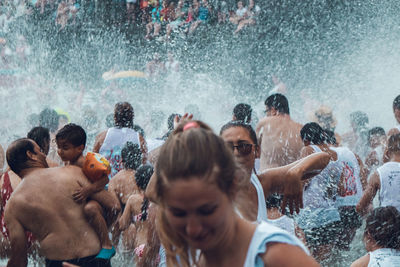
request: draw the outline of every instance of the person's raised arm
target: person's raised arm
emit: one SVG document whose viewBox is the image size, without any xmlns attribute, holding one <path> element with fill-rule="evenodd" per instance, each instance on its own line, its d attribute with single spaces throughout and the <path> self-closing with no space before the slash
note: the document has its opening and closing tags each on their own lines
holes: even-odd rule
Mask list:
<svg viewBox="0 0 400 267">
<path fill-rule="evenodd" d="M 269 169 L 258 175 L 258 177 L 263 187 L 265 196 L 266 198 L 271 194 L 276 192 L 284 194 L 283 204 L 282 207 L 286 207 L 288 203 L 290 211 L 292 214 L 294 209 L 299 213 L 299 208 L 302 208 L 302 204 L 303 186 L 302 181 L 310 178 L 320 173 L 326 166 L 329 162 L 330 158 L 329 154 L 322 152 L 314 153 L 304 158 L 285 166 Z M 283 212 L 284 208 L 282 208 Z"/>
<path fill-rule="evenodd" d="M 356 211 L 361 214 L 363 215 L 367 212 L 367 208 L 371 203 L 377 192 L 380 188 L 380 179 L 379 174 L 376 170 L 371 176 L 368 183 L 367 187 L 362 196 L 359 202 L 356 207 Z"/>
<path fill-rule="evenodd" d="M 11 248 L 11 254 L 7 266 L 10 267 L 23 267 L 27 266 L 28 262 L 27 253 L 28 248 L 27 241 L 24 228 L 18 219 L 18 211 L 20 211 L 16 205 L 15 206 L 11 199 L 6 207 L 5 214 L 5 222 L 8 229 Z"/>
<path fill-rule="evenodd" d="M 145 139 L 144 138 L 141 134 L 139 134 L 140 148 L 142 152 L 142 164 L 146 164 L 148 155 L 147 152 L 148 154 L 147 144 Z"/>
</svg>

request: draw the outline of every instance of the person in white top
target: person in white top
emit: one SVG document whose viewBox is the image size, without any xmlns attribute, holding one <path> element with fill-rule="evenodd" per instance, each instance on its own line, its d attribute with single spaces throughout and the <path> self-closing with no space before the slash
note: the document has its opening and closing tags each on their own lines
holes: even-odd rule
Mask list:
<svg viewBox="0 0 400 267">
<path fill-rule="evenodd" d="M 235 210 L 233 200 L 243 181 L 240 171 L 231 151 L 222 138 L 216 135 L 212 131 L 201 127 L 199 121 L 190 121 L 179 126 L 162 146 L 155 170 L 155 190 L 157 194 L 155 201 L 158 206 L 158 216 L 157 231 L 163 246 L 166 252 L 167 266 L 244 266 L 248 267 L 259 266 L 318 266 L 317 262 L 307 254 L 307 251 L 297 238 L 284 231 L 266 223 L 255 224 L 239 217 Z"/>
<path fill-rule="evenodd" d="M 133 125 L 134 113 L 133 107 L 127 102 L 120 102 L 115 105 L 114 116 L 115 127 L 110 128 L 107 130 L 100 133 L 96 138 L 95 143 L 93 148 L 93 152 L 102 154 L 111 164 L 112 171 L 110 177 L 111 178 L 119 171 L 123 169 L 121 154 L 121 150 L 128 141 L 139 145 L 142 152 L 142 162 L 144 165 L 147 161 L 147 146 L 144 137 L 139 133 L 133 130 L 134 124 Z"/>
<path fill-rule="evenodd" d="M 390 130 L 389 129 L 388 136 L 394 135 L 392 134 L 400 133 L 400 95 L 399 95 L 394 99 L 393 104 L 393 110 L 394 116 L 396 120 L 398 125 Z"/>
<path fill-rule="evenodd" d="M 368 253 L 352 263 L 351 267 L 381 267 L 379 266 L 391 267 L 400 266 L 400 213 L 394 206 L 389 206 L 385 207 L 380 207 L 373 210 L 366 219 L 366 226 L 364 234 L 364 243 Z"/>
<path fill-rule="evenodd" d="M 366 189 L 361 199 L 356 208 L 358 213 L 364 214 L 375 196 L 378 190 L 380 190 L 379 194 L 380 206 L 393 206 L 400 210 L 400 197 L 399 193 L 400 183 L 400 134 L 395 134 L 389 137 L 388 145 L 385 151 L 385 156 L 390 160 L 375 171 L 370 178 Z"/>
</svg>

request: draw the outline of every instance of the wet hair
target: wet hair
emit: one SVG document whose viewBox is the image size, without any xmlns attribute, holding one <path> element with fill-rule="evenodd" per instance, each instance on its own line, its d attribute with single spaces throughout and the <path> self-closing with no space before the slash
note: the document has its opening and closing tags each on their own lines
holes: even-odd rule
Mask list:
<svg viewBox="0 0 400 267">
<path fill-rule="evenodd" d="M 44 153 L 47 154 L 49 149 L 50 142 L 50 138 L 49 129 L 39 126 L 37 127 L 35 127 L 30 130 L 27 135 L 27 138 L 31 139 L 36 142 Z"/>
<path fill-rule="evenodd" d="M 120 102 L 115 105 L 114 112 L 114 119 L 115 125 L 116 127 L 125 128 L 123 127 L 131 128 L 133 127 L 134 111 L 132 105 L 127 102 Z"/>
<path fill-rule="evenodd" d="M 230 128 L 236 127 L 240 127 L 246 129 L 248 132 L 251 139 L 256 146 L 258 146 L 256 133 L 255 132 L 251 125 L 243 122 L 244 121 L 231 121 L 224 125 L 223 125 L 220 131 L 220 135 L 222 135 L 224 131 Z"/>
<path fill-rule="evenodd" d="M 267 108 L 272 108 L 276 109 L 279 113 L 288 114 L 290 114 L 289 110 L 289 106 L 287 98 L 283 95 L 278 93 L 270 96 L 265 100 L 265 106 L 269 107 Z"/>
<path fill-rule="evenodd" d="M 312 122 L 304 125 L 300 131 L 300 134 L 303 141 L 308 141 L 313 145 L 319 145 L 324 143 L 325 141 L 324 131 L 321 126 L 318 123 Z"/>
<path fill-rule="evenodd" d="M 337 145 L 337 142 L 334 131 L 332 131 L 327 129 L 323 129 L 325 142 L 328 144 L 333 145 Z"/>
<path fill-rule="evenodd" d="M 250 105 L 244 103 L 240 103 L 236 105 L 233 110 L 233 114 L 236 118 L 236 120 L 245 122 L 246 123 L 250 123 L 251 121 L 252 113 L 252 109 Z"/>
<path fill-rule="evenodd" d="M 154 170 L 153 166 L 149 164 L 144 164 L 146 165 L 142 165 L 136 170 L 135 177 L 136 183 L 139 188 L 144 191 L 145 191 L 152 175 L 153 175 Z M 145 221 L 147 219 L 148 213 L 149 200 L 145 197 L 143 200 L 141 208 L 141 212 L 142 216 L 141 217 L 141 221 Z"/>
<path fill-rule="evenodd" d="M 394 134 L 389 137 L 388 142 L 388 151 L 390 152 L 399 153 L 400 151 L 400 133 L 396 134 Z"/>
<path fill-rule="evenodd" d="M 356 111 L 351 113 L 350 114 L 350 121 L 356 125 L 357 127 L 361 127 L 366 126 L 369 122 L 368 115 L 364 112 L 360 111 Z"/>
<path fill-rule="evenodd" d="M 84 129 L 80 126 L 73 123 L 68 123 L 70 124 L 67 124 L 57 132 L 56 136 L 56 140 L 58 141 L 60 140 L 64 140 L 76 147 L 80 146 L 81 145 L 86 145 L 86 134 Z"/>
<path fill-rule="evenodd" d="M 124 146 L 121 151 L 121 158 L 124 165 L 125 169 L 131 169 L 135 170 L 141 165 L 142 159 L 142 152 L 138 144 L 135 144 L 131 142 L 127 142 Z"/>
<path fill-rule="evenodd" d="M 160 204 L 160 208 L 158 212 L 159 219 L 158 230 L 161 241 L 166 250 L 167 258 L 167 265 L 173 266 L 177 265 L 176 255 L 180 256 L 180 266 L 191 266 L 189 252 L 192 259 L 196 259 L 195 254 L 195 250 L 189 247 L 188 243 L 178 234 L 171 227 L 165 215 L 165 205 L 163 200 L 164 192 L 169 183 L 179 180 L 186 180 L 190 179 L 194 176 L 202 180 L 216 184 L 219 189 L 229 197 L 232 198 L 237 190 L 236 172 L 238 168 L 235 162 L 231 149 L 227 146 L 222 138 L 213 133 L 209 126 L 199 121 L 191 121 L 180 124 L 170 137 L 169 137 L 161 148 L 157 162 L 156 169 L 156 187 L 157 197 L 156 201 Z M 189 122 L 196 127 L 186 129 L 185 127 Z M 192 264 L 196 265 L 197 261 Z"/>
<path fill-rule="evenodd" d="M 387 206 L 385 207 L 379 207 L 373 210 L 368 216 L 366 220 L 366 226 L 364 234 L 368 234 L 375 241 L 378 246 L 385 248 L 400 249 L 400 213 L 395 207 L 391 206 Z"/>
<path fill-rule="evenodd" d="M 398 109 L 400 110 L 400 95 L 399 95 L 394 99 L 393 104 L 393 110 Z"/>
<path fill-rule="evenodd" d="M 27 163 L 28 159 L 27 152 L 29 151 L 34 154 L 36 154 L 34 151 L 34 141 L 28 138 L 20 138 L 22 139 L 18 139 L 11 143 L 7 150 L 6 155 L 7 163 L 11 170 L 18 175 L 20 175 L 21 171 L 29 167 L 30 167 Z"/>
<path fill-rule="evenodd" d="M 381 127 L 375 127 L 371 128 L 368 132 L 368 140 L 370 140 L 372 136 L 384 136 L 386 135 L 385 130 Z"/>
<path fill-rule="evenodd" d="M 49 129 L 50 132 L 54 133 L 58 128 L 59 120 L 59 116 L 57 112 L 53 109 L 52 109 L 47 108 L 40 112 L 39 117 L 39 126 L 41 126 Z"/>
<path fill-rule="evenodd" d="M 276 194 L 270 194 L 266 199 L 266 205 L 267 209 L 274 208 L 280 208 L 282 201 L 282 195 Z"/>
</svg>

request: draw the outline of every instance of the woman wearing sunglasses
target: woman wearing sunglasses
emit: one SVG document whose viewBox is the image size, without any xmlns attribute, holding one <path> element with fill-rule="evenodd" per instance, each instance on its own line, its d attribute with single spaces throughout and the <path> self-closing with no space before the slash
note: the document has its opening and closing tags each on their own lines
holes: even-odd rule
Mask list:
<svg viewBox="0 0 400 267">
<path fill-rule="evenodd" d="M 200 127 L 199 123 L 191 121 L 180 125 L 163 145 L 157 162 L 155 180 L 156 201 L 158 205 L 158 217 L 157 230 L 167 255 L 167 266 L 244 266 L 248 267 L 259 266 L 317 266 L 316 261 L 306 254 L 305 249 L 299 240 L 286 232 L 264 222 L 255 224 L 241 218 L 236 211 L 234 201 L 244 181 L 242 174 L 229 148 L 224 141 L 210 130 Z"/>
<path fill-rule="evenodd" d="M 295 162 L 285 166 L 269 169 L 260 174 L 256 174 L 254 170 L 255 159 L 259 157 L 260 149 L 257 143 L 256 134 L 251 126 L 240 121 L 231 121 L 221 128 L 220 135 L 232 150 L 236 161 L 246 173 L 243 177 L 250 177 L 250 183 L 238 192 L 236 200 L 237 208 L 243 218 L 252 221 L 267 221 L 267 216 L 265 200 L 269 195 L 276 192 L 280 192 L 284 193 L 284 199 L 282 206 L 283 212 L 288 202 L 291 214 L 295 206 L 297 213 L 300 205 L 295 204 L 302 202 L 302 194 L 290 194 L 298 185 L 301 189 L 301 180 L 309 178 L 319 173 L 326 166 L 329 161 L 329 155 L 325 153 L 319 153 Z M 297 185 L 295 181 L 299 181 Z"/>
</svg>

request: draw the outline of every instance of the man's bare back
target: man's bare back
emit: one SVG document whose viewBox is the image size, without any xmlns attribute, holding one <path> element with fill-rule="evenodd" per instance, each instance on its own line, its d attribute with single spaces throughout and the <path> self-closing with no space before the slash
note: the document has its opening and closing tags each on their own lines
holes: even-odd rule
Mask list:
<svg viewBox="0 0 400 267">
<path fill-rule="evenodd" d="M 300 151 L 303 145 L 300 135 L 300 132 L 302 125 L 292 120 L 288 114 L 279 114 L 281 115 L 272 116 L 264 118 L 260 121 L 257 127 L 257 133 L 261 133 L 261 146 L 260 167 L 260 171 L 262 171 L 273 167 L 277 167 L 289 164 L 300 158 Z"/>
<path fill-rule="evenodd" d="M 80 168 L 73 166 L 50 168 L 37 168 L 24 177 L 23 180 L 14 192 L 7 205 L 6 210 L 6 221 L 12 236 L 12 232 L 16 233 L 22 228 L 33 233 L 40 244 L 40 251 L 47 259 L 56 260 L 61 260 L 81 258 L 97 254 L 100 250 L 100 243 L 96 234 L 85 218 L 83 211 L 84 203 L 80 204 L 76 203 L 72 197 L 73 192 L 80 187 L 78 183 L 87 184 L 87 180 Z"/>
<path fill-rule="evenodd" d="M 130 169 L 125 169 L 120 171 L 110 180 L 109 185 L 108 191 L 115 194 L 118 199 L 120 200 L 121 204 L 125 205 L 128 199 L 131 195 L 136 193 L 138 192 L 138 188 L 135 181 L 135 171 Z"/>
</svg>

